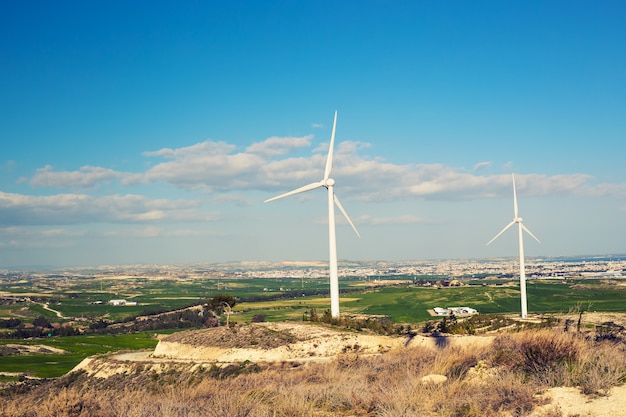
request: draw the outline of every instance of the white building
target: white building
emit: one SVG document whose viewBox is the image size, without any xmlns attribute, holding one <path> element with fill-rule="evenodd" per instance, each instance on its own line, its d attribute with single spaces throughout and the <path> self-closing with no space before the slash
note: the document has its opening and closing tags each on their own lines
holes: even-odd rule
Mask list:
<svg viewBox="0 0 626 417">
<path fill-rule="evenodd" d="M 478 311 L 472 308 L 468 307 L 446 307 L 448 308 L 435 307 L 433 310 L 436 315 L 441 316 L 447 316 L 453 314 L 456 316 L 462 316 L 478 314 Z"/>
<path fill-rule="evenodd" d="M 478 314 L 478 311 L 472 308 L 468 307 L 448 307 L 448 311 L 456 315 L 469 315 Z"/>
<path fill-rule="evenodd" d="M 130 302 L 124 299 L 115 299 L 109 301 L 109 304 L 115 306 L 135 306 L 139 303 L 135 302 Z"/>
</svg>

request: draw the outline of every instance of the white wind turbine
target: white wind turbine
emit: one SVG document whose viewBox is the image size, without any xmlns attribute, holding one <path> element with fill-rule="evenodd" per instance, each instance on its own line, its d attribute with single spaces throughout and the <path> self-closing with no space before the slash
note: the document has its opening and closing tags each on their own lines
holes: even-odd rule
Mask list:
<svg viewBox="0 0 626 417">
<path fill-rule="evenodd" d="M 333 159 L 333 152 L 335 135 L 337 116 L 337 111 L 335 111 L 333 126 L 328 154 L 325 169 L 324 176 L 321 181 L 312 183 L 291 191 L 269 199 L 264 202 L 269 202 L 296 194 L 322 187 L 325 187 L 328 191 L 328 215 L 329 237 L 329 258 L 330 280 L 331 314 L 332 317 L 339 317 L 339 297 L 338 274 L 335 223 L 335 216 L 334 205 L 336 204 L 356 233 L 360 237 L 359 233 L 338 199 L 334 193 L 335 180 L 330 177 Z"/>
<path fill-rule="evenodd" d="M 492 239 L 486 245 L 490 244 L 495 240 L 514 224 L 518 223 L 519 247 L 520 282 L 521 304 L 521 318 L 527 318 L 527 305 L 526 288 L 525 265 L 523 238 L 523 230 L 525 231 L 538 242 L 540 243 L 539 239 L 523 224 L 523 219 L 518 216 L 518 207 L 515 184 L 514 174 L 512 174 L 514 199 L 514 219 Z"/>
</svg>

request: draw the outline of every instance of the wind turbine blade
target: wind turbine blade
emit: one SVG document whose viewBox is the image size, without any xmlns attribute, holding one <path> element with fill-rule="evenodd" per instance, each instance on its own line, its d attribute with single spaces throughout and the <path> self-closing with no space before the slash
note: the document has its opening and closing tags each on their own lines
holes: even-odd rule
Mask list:
<svg viewBox="0 0 626 417">
<path fill-rule="evenodd" d="M 333 194 L 334 200 L 335 203 L 349 223 L 359 238 L 361 237 L 360 234 L 353 223 L 345 210 L 339 200 L 335 194 Z"/>
<path fill-rule="evenodd" d="M 539 239 L 522 223 L 522 226 L 523 230 L 524 230 L 539 243 L 541 243 Z"/>
<path fill-rule="evenodd" d="M 333 160 L 333 155 L 334 143 L 336 127 L 337 115 L 337 111 L 335 111 L 333 126 L 328 154 L 326 164 L 324 176 L 324 180 L 327 180 L 329 177 L 331 172 Z"/>
<path fill-rule="evenodd" d="M 518 206 L 516 193 L 515 180 L 514 174 L 512 174 L 513 185 L 514 199 L 514 218 L 517 218 L 518 216 Z"/>
<path fill-rule="evenodd" d="M 508 229 L 516 223 L 515 220 L 514 220 L 506 226 L 493 238 L 487 243 L 487 245 L 491 244 L 494 241 Z"/>
<path fill-rule="evenodd" d="M 284 198 L 292 195 L 304 192 L 318 188 L 324 186 L 323 182 L 316 182 L 309 184 L 299 188 L 283 194 L 277 196 L 266 200 L 263 202 L 269 202 Z"/>
</svg>

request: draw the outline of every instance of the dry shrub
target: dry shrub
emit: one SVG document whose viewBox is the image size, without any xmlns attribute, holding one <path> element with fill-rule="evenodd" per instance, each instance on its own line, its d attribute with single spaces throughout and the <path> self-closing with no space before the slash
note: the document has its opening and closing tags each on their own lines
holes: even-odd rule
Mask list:
<svg viewBox="0 0 626 417">
<path fill-rule="evenodd" d="M 490 355 L 493 365 L 502 367 L 512 372 L 520 372 L 529 379 L 550 386 L 557 386 L 561 385 L 570 386 L 576 382 L 576 370 L 579 366 L 580 360 L 587 348 L 588 342 L 576 334 L 565 333 L 552 329 L 543 329 L 500 336 L 494 341 L 492 353 Z"/>
<path fill-rule="evenodd" d="M 101 380 L 81 375 L 61 379 L 13 397 L 0 397 L 0 417 L 7 417 L 149 417 L 231 416 L 236 417 L 355 416 L 380 417 L 415 416 L 478 417 L 525 416 L 542 401 L 537 394 L 556 384 L 581 387 L 586 393 L 603 393 L 616 384 L 624 381 L 626 373 L 626 345 L 607 342 L 599 343 L 571 334 L 543 329 L 499 336 L 491 347 L 470 347 L 466 349 L 446 347 L 436 350 L 420 347 L 392 350 L 380 356 L 368 357 L 349 351 L 332 363 L 312 363 L 300 366 L 284 364 L 263 365 L 257 373 L 236 373 L 220 378 L 213 377 L 209 370 L 190 372 L 169 368 L 163 374 L 135 373 Z M 447 381 L 440 384 L 422 383 L 422 377 L 433 373 L 447 375 Z M 543 417 L 559 417 L 557 409 Z"/>
<path fill-rule="evenodd" d="M 55 393 L 51 393 L 39 403 L 39 410 L 37 415 L 41 417 L 88 417 L 96 415 L 102 410 L 104 404 L 101 404 L 100 401 L 85 400 L 78 390 L 64 388 Z"/>
<path fill-rule="evenodd" d="M 471 368 L 475 367 L 478 363 L 478 358 L 476 353 L 470 352 L 460 352 L 451 359 L 447 368 L 445 374 L 449 379 L 464 379 Z"/>
<path fill-rule="evenodd" d="M 519 349 L 523 357 L 522 370 L 528 374 L 554 371 L 558 366 L 572 364 L 576 362 L 585 348 L 585 341 L 575 335 L 549 330 L 541 330 L 536 332 L 529 332 L 523 333 L 519 345 Z"/>
<path fill-rule="evenodd" d="M 551 387 L 560 386 L 579 386 L 584 394 L 606 394 L 612 386 L 625 382 L 626 378 L 626 348 L 624 344 L 607 341 L 597 342 L 580 334 L 561 332 L 555 329 L 543 329 L 498 337 L 494 342 L 490 357 L 493 365 L 505 368 L 510 372 L 519 372 L 529 380 Z"/>
<path fill-rule="evenodd" d="M 626 382 L 626 345 L 622 344 L 616 344 L 609 342 L 601 342 L 596 344 L 591 348 L 587 349 L 581 360 L 581 365 L 579 369 L 577 381 L 583 393 L 588 394 L 596 394 L 607 395 L 611 387 Z"/>
<path fill-rule="evenodd" d="M 539 387 L 533 384 L 524 383 L 518 376 L 511 374 L 506 374 L 484 381 L 480 384 L 461 380 L 451 380 L 439 386 L 430 385 L 424 387 L 422 395 L 427 400 L 424 404 L 429 411 L 427 415 L 467 417 L 525 416 L 542 401 L 536 396 Z"/>
</svg>

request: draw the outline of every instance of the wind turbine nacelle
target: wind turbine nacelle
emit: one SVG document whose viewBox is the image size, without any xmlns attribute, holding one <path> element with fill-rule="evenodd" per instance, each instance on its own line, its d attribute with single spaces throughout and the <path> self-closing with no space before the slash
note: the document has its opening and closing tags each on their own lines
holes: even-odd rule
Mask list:
<svg viewBox="0 0 626 417">
<path fill-rule="evenodd" d="M 328 187 L 329 186 L 334 186 L 335 184 L 335 180 L 331 178 L 329 178 L 324 181 L 324 186 Z"/>
</svg>

